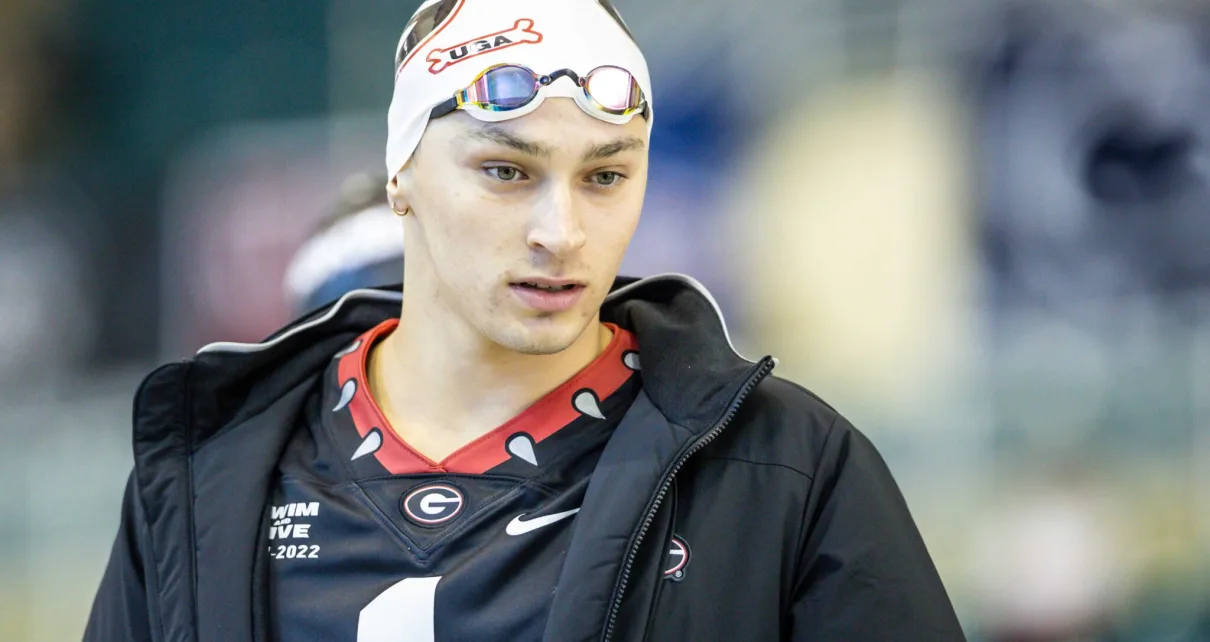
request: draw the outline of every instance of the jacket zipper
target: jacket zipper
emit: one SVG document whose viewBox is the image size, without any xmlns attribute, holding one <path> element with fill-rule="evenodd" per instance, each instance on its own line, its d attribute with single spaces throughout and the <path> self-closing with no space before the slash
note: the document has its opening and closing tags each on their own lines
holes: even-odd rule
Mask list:
<svg viewBox="0 0 1210 642">
<path fill-rule="evenodd" d="M 690 457 L 714 440 L 728 425 L 751 390 L 771 372 L 775 364 L 773 359 L 767 357 L 761 361 L 758 371 L 751 375 L 732 401 L 726 413 L 718 423 L 696 441 L 673 465 L 666 473 L 653 503 L 645 516 L 634 542 L 628 551 L 621 576 L 607 615 L 607 623 L 602 642 L 609 642 L 612 638 L 618 614 L 631 571 L 639 549 L 668 491 L 675 476 Z"/>
</svg>

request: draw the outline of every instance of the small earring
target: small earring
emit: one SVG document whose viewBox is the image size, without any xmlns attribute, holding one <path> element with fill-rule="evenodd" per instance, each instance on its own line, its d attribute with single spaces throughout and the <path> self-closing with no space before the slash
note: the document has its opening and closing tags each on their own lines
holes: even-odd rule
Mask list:
<svg viewBox="0 0 1210 642">
<path fill-rule="evenodd" d="M 397 216 L 401 217 L 405 217 L 410 211 L 410 206 L 403 211 L 402 212 L 396 209 L 392 208 L 392 209 Z"/>
</svg>

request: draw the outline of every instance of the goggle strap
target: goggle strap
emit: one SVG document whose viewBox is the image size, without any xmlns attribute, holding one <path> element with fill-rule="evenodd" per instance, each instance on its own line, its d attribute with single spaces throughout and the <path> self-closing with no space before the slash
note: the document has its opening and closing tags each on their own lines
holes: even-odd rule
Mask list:
<svg viewBox="0 0 1210 642">
<path fill-rule="evenodd" d="M 461 103 L 460 99 L 461 91 L 460 93 L 438 105 L 431 110 L 430 115 L 430 119 L 436 119 L 450 114 L 457 110 Z"/>
</svg>

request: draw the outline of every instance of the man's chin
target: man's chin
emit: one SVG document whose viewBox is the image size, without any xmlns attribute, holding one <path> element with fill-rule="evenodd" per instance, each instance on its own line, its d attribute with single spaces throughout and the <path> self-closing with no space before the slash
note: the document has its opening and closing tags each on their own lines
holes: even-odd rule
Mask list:
<svg viewBox="0 0 1210 642">
<path fill-rule="evenodd" d="M 497 343 L 512 351 L 529 355 L 551 355 L 561 353 L 575 343 L 586 327 L 587 323 L 578 323 L 579 319 L 569 318 L 565 315 L 545 315 L 540 318 L 533 318 L 522 320 L 497 337 Z"/>
<path fill-rule="evenodd" d="M 516 353 L 534 356 L 549 356 L 558 354 L 566 350 L 571 345 L 564 343 L 555 344 L 553 343 L 533 342 L 508 347 Z"/>
<path fill-rule="evenodd" d="M 560 337 L 538 336 L 525 336 L 521 337 L 509 337 L 509 340 L 499 343 L 504 347 L 516 353 L 537 356 L 542 356 L 558 354 L 569 348 L 574 341 L 564 340 Z"/>
</svg>

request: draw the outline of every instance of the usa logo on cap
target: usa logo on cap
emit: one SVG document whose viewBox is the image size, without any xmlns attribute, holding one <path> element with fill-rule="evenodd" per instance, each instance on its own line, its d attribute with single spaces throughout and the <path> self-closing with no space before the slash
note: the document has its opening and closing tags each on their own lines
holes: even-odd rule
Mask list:
<svg viewBox="0 0 1210 642">
<path fill-rule="evenodd" d="M 534 29 L 534 20 L 523 18 L 515 21 L 512 27 L 479 37 L 445 48 L 436 48 L 429 52 L 426 59 L 430 64 L 429 71 L 434 74 L 440 73 L 448 67 L 479 55 L 522 44 L 536 44 L 542 42 L 543 35 Z"/>
</svg>

